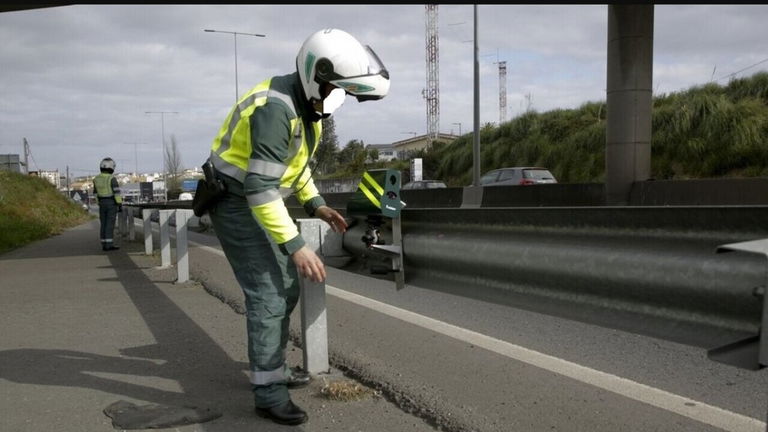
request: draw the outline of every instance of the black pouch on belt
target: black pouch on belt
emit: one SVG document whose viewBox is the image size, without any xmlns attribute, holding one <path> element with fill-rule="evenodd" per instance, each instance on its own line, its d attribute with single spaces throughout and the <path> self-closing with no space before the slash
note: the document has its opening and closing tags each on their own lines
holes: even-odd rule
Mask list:
<svg viewBox="0 0 768 432">
<path fill-rule="evenodd" d="M 205 178 L 198 181 L 197 187 L 192 205 L 194 214 L 199 217 L 209 211 L 215 206 L 216 202 L 224 196 L 226 192 L 226 186 L 223 181 L 216 177 L 210 160 L 207 160 L 202 166 Z"/>
</svg>

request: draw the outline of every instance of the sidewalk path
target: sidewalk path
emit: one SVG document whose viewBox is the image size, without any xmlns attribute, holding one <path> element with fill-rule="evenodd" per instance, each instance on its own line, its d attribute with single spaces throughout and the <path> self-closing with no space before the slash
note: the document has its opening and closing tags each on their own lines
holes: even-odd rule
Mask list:
<svg viewBox="0 0 768 432">
<path fill-rule="evenodd" d="M 247 376 L 244 317 L 205 291 L 199 283 L 174 284 L 175 269 L 159 269 L 159 256 L 144 256 L 142 243 L 123 241 L 120 250 L 107 253 L 101 251 L 98 236 L 98 221 L 91 221 L 58 235 L 0 255 L 0 384 L 0 430 L 11 432 L 41 431 L 78 432 L 115 430 L 102 409 L 119 400 L 143 404 L 189 405 L 221 411 L 223 416 L 210 422 L 168 429 L 178 431 L 386 431 L 435 431 L 433 427 L 375 395 L 353 402 L 331 401 L 320 394 L 323 383 L 316 379 L 309 387 L 291 391 L 295 401 L 309 412 L 309 422 L 297 427 L 280 426 L 255 416 Z M 301 364 L 301 350 L 292 345 L 287 352 L 291 365 Z M 331 381 L 346 379 L 336 370 L 327 378 Z"/>
</svg>

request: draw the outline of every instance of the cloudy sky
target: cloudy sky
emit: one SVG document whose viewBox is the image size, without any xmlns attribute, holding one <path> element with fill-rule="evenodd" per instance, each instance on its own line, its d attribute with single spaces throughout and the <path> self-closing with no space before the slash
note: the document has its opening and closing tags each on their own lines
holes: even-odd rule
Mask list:
<svg viewBox="0 0 768 432">
<path fill-rule="evenodd" d="M 68 165 L 72 176 L 96 174 L 99 161 L 107 155 L 118 161 L 118 172 L 161 170 L 163 133 L 167 144 L 175 136 L 185 168 L 201 164 L 207 156 L 212 141 L 235 99 L 235 71 L 234 36 L 226 33 L 207 33 L 204 29 L 263 34 L 267 37 L 237 36 L 238 89 L 242 93 L 269 76 L 294 72 L 296 55 L 304 39 L 317 30 L 333 26 L 348 31 L 376 51 L 391 74 L 391 92 L 384 100 L 359 103 L 350 96 L 334 116 L 341 145 L 358 138 L 369 144 L 386 144 L 427 132 L 426 103 L 421 94 L 426 85 L 425 10 L 424 5 L 75 5 L 0 13 L 0 154 L 23 154 L 23 138 L 31 144 L 31 169 L 64 171 Z M 519 115 L 528 106 L 540 112 L 558 108 L 575 108 L 586 102 L 605 100 L 607 5 L 478 5 L 478 37 L 480 60 L 480 123 L 499 122 L 499 82 L 497 61 L 507 61 L 507 120 Z M 655 5 L 653 92 L 666 93 L 713 81 L 724 85 L 732 74 L 743 77 L 768 68 L 768 5 Z M 467 133 L 473 129 L 473 5 L 440 5 L 438 9 L 439 47 L 440 132 Z M 179 114 L 145 114 L 166 111 Z"/>
</svg>

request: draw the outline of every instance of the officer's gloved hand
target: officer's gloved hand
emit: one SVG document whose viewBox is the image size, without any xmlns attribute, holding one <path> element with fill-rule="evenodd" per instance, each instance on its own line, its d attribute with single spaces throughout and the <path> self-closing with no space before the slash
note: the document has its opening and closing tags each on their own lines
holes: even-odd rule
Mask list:
<svg viewBox="0 0 768 432">
<path fill-rule="evenodd" d="M 117 208 L 117 212 L 120 212 L 118 213 L 122 212 L 122 204 L 118 204 Z"/>
</svg>

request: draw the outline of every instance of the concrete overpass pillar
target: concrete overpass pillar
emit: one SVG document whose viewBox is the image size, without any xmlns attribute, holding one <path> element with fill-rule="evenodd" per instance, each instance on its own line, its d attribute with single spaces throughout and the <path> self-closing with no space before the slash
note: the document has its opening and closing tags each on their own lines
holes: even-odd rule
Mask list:
<svg viewBox="0 0 768 432">
<path fill-rule="evenodd" d="M 633 182 L 650 179 L 653 43 L 654 5 L 621 5 L 608 5 L 607 84 L 606 166 L 605 183 L 606 205 L 628 205 Z"/>
</svg>

